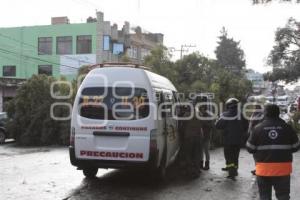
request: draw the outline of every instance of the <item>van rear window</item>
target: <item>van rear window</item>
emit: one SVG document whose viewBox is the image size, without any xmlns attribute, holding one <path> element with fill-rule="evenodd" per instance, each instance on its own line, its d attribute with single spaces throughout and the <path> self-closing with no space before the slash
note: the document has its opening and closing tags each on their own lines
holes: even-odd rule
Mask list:
<svg viewBox="0 0 300 200">
<path fill-rule="evenodd" d="M 91 87 L 85 88 L 82 91 L 79 102 L 79 112 L 80 116 L 92 119 L 107 120 L 135 120 L 145 118 L 149 115 L 149 102 L 148 95 L 146 90 L 142 88 L 118 87 Z"/>
</svg>

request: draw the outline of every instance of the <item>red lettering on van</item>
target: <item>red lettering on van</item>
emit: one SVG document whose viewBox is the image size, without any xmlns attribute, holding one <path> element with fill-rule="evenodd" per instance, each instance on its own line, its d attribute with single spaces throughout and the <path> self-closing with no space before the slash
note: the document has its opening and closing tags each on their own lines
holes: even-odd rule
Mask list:
<svg viewBox="0 0 300 200">
<path fill-rule="evenodd" d="M 120 153 L 119 156 L 120 158 L 124 158 L 125 157 L 125 153 Z"/>
<path fill-rule="evenodd" d="M 116 129 L 114 130 L 127 131 L 147 131 L 147 127 L 122 127 L 118 126 L 114 128 Z"/>
<path fill-rule="evenodd" d="M 100 156 L 103 157 L 105 157 L 105 152 L 100 152 Z"/>
<path fill-rule="evenodd" d="M 80 156 L 95 157 L 112 158 L 122 158 L 139 159 L 143 159 L 143 153 L 135 153 L 129 152 L 131 153 L 123 152 L 115 152 L 95 151 L 89 151 L 81 150 L 80 152 Z"/>
<path fill-rule="evenodd" d="M 142 159 L 143 157 L 143 153 L 136 153 L 136 156 L 134 157 Z"/>
<path fill-rule="evenodd" d="M 97 157 L 99 156 L 99 152 L 93 152 L 94 156 Z"/>
<path fill-rule="evenodd" d="M 134 153 L 130 153 L 129 156 L 129 158 L 135 158 L 135 154 Z"/>
</svg>

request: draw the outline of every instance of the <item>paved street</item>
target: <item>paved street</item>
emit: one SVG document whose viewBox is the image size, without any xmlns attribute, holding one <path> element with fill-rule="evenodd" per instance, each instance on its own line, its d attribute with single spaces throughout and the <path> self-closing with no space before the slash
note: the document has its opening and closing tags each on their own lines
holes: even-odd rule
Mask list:
<svg viewBox="0 0 300 200">
<path fill-rule="evenodd" d="M 158 184 L 149 177 L 149 173 L 138 171 L 108 170 L 99 170 L 96 179 L 92 180 L 85 179 L 81 171 L 77 171 L 69 162 L 68 152 L 66 148 L 58 147 L 44 148 L 15 148 L 13 144 L 0 145 L 0 199 L 7 200 L 13 199 L 32 200 L 65 199 L 74 200 L 85 199 L 89 200 L 98 199 L 128 200 L 137 199 L 146 199 L 181 200 L 186 199 L 190 200 L 197 199 L 209 200 L 230 199 L 240 200 L 251 199 L 257 199 L 257 193 L 254 178 L 250 173 L 253 168 L 253 161 L 251 156 L 243 149 L 241 156 L 239 177 L 236 182 L 223 178 L 227 175 L 220 170 L 224 163 L 223 159 L 222 149 L 218 149 L 211 151 L 212 157 L 212 169 L 207 172 L 203 172 L 200 178 L 195 180 L 191 180 L 187 179 L 181 175 L 177 167 L 172 167 L 170 174 L 170 180 L 166 183 L 162 184 Z M 296 200 L 300 199 L 296 192 L 296 185 L 300 186 L 300 153 L 295 154 L 294 171 L 292 179 L 292 199 Z"/>
</svg>

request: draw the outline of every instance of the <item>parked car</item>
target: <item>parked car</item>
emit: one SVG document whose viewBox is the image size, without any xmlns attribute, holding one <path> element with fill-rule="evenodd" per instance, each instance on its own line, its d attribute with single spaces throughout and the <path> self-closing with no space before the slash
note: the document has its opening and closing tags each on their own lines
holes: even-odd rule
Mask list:
<svg viewBox="0 0 300 200">
<path fill-rule="evenodd" d="M 8 119 L 7 114 L 6 112 L 0 112 L 0 144 L 3 144 L 4 143 L 6 138 L 8 138 L 8 135 L 5 128 L 5 125 Z"/>
<path fill-rule="evenodd" d="M 289 97 L 286 95 L 282 96 L 278 96 L 277 99 L 277 104 L 280 108 L 282 110 L 286 112 L 288 111 L 289 101 Z"/>
</svg>

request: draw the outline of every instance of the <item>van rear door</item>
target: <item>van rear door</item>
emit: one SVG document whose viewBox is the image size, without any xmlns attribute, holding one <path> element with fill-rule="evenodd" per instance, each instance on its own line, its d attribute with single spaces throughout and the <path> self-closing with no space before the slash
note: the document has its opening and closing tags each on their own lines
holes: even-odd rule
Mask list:
<svg viewBox="0 0 300 200">
<path fill-rule="evenodd" d="M 153 120 L 149 120 L 149 116 L 150 110 L 148 94 L 146 89 L 142 88 L 116 87 L 88 87 L 83 89 L 82 89 L 78 105 L 78 118 L 80 122 L 76 128 L 75 149 L 76 157 L 82 159 L 120 160 L 139 161 L 147 161 L 149 156 L 150 132 L 154 125 Z"/>
</svg>

